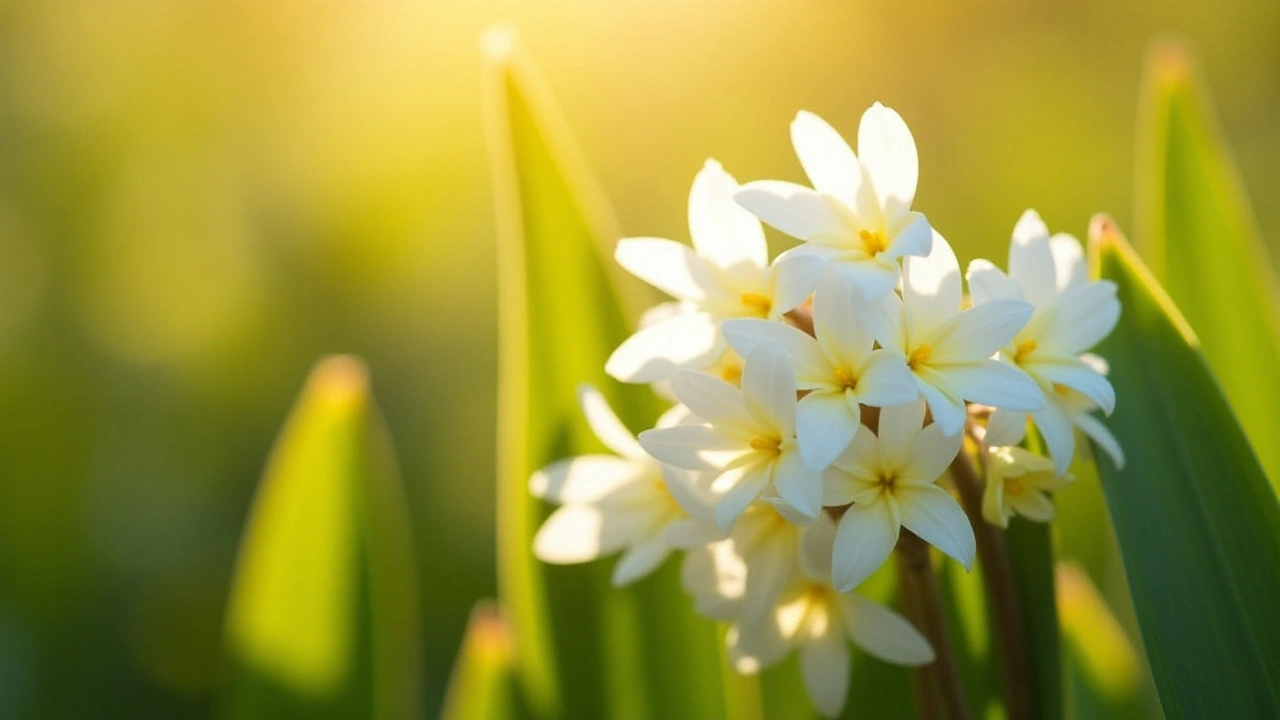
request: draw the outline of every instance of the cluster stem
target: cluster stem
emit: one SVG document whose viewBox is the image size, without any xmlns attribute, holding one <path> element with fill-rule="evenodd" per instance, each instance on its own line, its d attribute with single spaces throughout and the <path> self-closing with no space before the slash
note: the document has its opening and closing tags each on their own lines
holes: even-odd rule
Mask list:
<svg viewBox="0 0 1280 720">
<path fill-rule="evenodd" d="M 1020 596 L 1003 532 L 986 521 L 982 514 L 983 484 L 977 468 L 968 453 L 962 450 L 951 465 L 950 471 L 962 505 L 974 529 L 978 555 L 998 646 L 1008 720 L 1032 720 L 1033 708 L 1027 630 Z"/>
<path fill-rule="evenodd" d="M 972 717 L 964 691 L 947 628 L 937 578 L 933 566 L 928 543 L 904 528 L 900 535 L 896 550 L 896 556 L 903 610 L 907 616 L 926 636 L 934 648 L 936 658 L 933 663 L 917 668 L 914 674 L 914 684 L 918 717 L 923 720 L 967 720 Z"/>
</svg>

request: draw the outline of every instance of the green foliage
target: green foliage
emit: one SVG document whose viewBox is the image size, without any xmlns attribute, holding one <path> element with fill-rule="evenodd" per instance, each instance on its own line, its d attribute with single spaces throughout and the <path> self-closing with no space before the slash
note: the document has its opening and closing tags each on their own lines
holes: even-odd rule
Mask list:
<svg viewBox="0 0 1280 720">
<path fill-rule="evenodd" d="M 595 189 L 533 67 L 508 30 L 493 30 L 485 37 L 487 119 L 499 228 L 499 324 L 498 537 L 500 597 L 516 638 L 518 675 L 531 713 L 537 717 L 718 717 L 726 713 L 716 626 L 696 616 L 680 587 L 675 562 L 624 591 L 610 587 L 608 560 L 583 566 L 557 567 L 542 565 L 531 556 L 532 537 L 549 508 L 529 495 L 526 482 L 532 472 L 553 460 L 602 448 L 586 426 L 576 402 L 576 388 L 585 381 L 599 386 L 622 419 L 634 428 L 651 425 L 659 409 L 648 387 L 619 385 L 603 376 L 605 357 L 630 333 L 638 305 L 624 303 L 608 253 L 619 235 L 599 191 Z"/>
<path fill-rule="evenodd" d="M 1117 284 L 1124 311 L 1116 330 L 1098 349 L 1111 363 L 1111 379 L 1122 399 L 1109 424 L 1128 456 L 1122 471 L 1106 457 L 1099 457 L 1100 472 L 1151 667 L 1164 711 L 1170 717 L 1280 717 L 1280 624 L 1273 608 L 1280 586 L 1280 507 L 1261 467 L 1199 349 L 1199 343 L 1178 310 L 1108 219 L 1099 217 L 1091 230 L 1090 253 L 1095 272 Z"/>
<path fill-rule="evenodd" d="M 361 716 L 388 720 L 421 716 L 421 672 L 420 615 L 409 528 L 392 451 L 371 396 L 366 368 L 352 357 L 332 357 L 321 361 L 312 373 L 273 450 L 245 530 L 228 611 L 226 642 L 232 678 L 223 709 L 228 717 L 261 718 Z"/>
<path fill-rule="evenodd" d="M 1275 418 L 1280 399 L 1280 295 L 1273 266 L 1262 245 L 1253 214 L 1189 52 L 1168 41 L 1151 52 L 1142 103 L 1137 188 L 1138 247 L 1203 344 L 1203 352 L 1273 485 L 1280 489 L 1280 423 Z"/>
<path fill-rule="evenodd" d="M 441 715 L 442 720 L 507 720 L 516 717 L 513 693 L 514 667 L 514 653 L 508 625 L 498 609 L 491 601 L 481 601 L 473 609 L 454 667 Z"/>
</svg>

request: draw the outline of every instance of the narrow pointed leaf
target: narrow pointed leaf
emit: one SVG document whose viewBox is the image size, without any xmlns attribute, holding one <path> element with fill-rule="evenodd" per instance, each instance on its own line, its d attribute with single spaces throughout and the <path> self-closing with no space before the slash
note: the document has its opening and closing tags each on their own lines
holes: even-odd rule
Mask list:
<svg viewBox="0 0 1280 720">
<path fill-rule="evenodd" d="M 1164 712 L 1169 717 L 1280 717 L 1280 622 L 1274 608 L 1280 585 L 1280 504 L 1200 351 L 1198 340 L 1174 305 L 1108 218 L 1098 217 L 1091 228 L 1090 251 L 1094 272 L 1115 282 L 1124 309 L 1118 328 L 1098 349 L 1110 363 L 1110 376 L 1121 402 L 1108 422 L 1127 455 L 1126 467 L 1119 471 L 1106 455 L 1099 455 L 1100 473 L 1149 660 Z"/>
<path fill-rule="evenodd" d="M 680 588 L 675 560 L 625 591 L 612 588 L 608 578 L 616 557 L 581 566 L 545 566 L 531 556 L 532 538 L 549 507 L 529 495 L 526 484 L 532 471 L 566 456 L 604 450 L 580 416 L 575 389 L 585 381 L 597 386 L 633 431 L 650 427 L 660 408 L 648 387 L 619 385 L 603 375 L 606 357 L 632 330 L 640 308 L 614 283 L 619 274 L 609 257 L 619 233 L 604 201 L 577 154 L 541 80 L 510 30 L 493 30 L 485 36 L 486 114 L 498 222 L 499 318 L 498 537 L 500 596 L 516 637 L 518 678 L 531 712 L 539 718 L 676 716 L 717 717 L 725 712 L 715 625 L 696 616 Z"/>
<path fill-rule="evenodd" d="M 1280 290 L 1274 266 L 1263 247 L 1253 213 L 1189 50 L 1168 40 L 1155 47 L 1149 57 L 1141 114 L 1137 196 L 1138 248 L 1203 343 L 1203 352 L 1273 485 L 1280 488 L 1280 422 L 1276 422 L 1276 410 L 1280 405 Z"/>
<path fill-rule="evenodd" d="M 229 717 L 366 717 L 389 719 L 420 717 L 422 649 L 412 539 L 391 448 L 370 393 L 368 374 L 359 359 L 335 356 L 321 361 L 312 373 L 275 446 L 260 485 L 245 530 L 228 609 L 226 640 L 232 678 L 223 708 Z"/>
<path fill-rule="evenodd" d="M 508 625 L 495 604 L 483 601 L 473 609 L 451 676 L 440 720 L 510 720 L 517 717 L 514 702 L 514 650 Z"/>
</svg>

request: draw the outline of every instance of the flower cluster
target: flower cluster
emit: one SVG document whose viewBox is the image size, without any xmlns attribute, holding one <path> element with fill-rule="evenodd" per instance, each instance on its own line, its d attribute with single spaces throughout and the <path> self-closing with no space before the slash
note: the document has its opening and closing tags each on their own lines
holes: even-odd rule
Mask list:
<svg viewBox="0 0 1280 720">
<path fill-rule="evenodd" d="M 805 687 L 821 713 L 837 715 L 846 703 L 850 642 L 886 662 L 915 666 L 933 661 L 933 648 L 907 619 L 855 592 L 891 556 L 904 528 L 969 569 L 976 553 L 972 517 L 1005 528 L 1013 515 L 1044 522 L 1054 517 L 1049 492 L 1069 483 L 1077 428 L 1122 463 L 1119 445 L 1091 411 L 1112 412 L 1116 400 L 1102 359 L 1084 354 L 1114 328 L 1120 309 L 1112 283 L 1088 280 L 1079 241 L 1068 235 L 1051 235 L 1034 211 L 1027 211 L 1014 228 L 1006 272 L 982 259 L 967 266 L 968 300 L 953 248 L 913 206 L 919 169 L 914 138 L 898 113 L 877 103 L 860 119 L 856 153 L 831 126 L 804 111 L 791 124 L 792 143 L 812 187 L 770 180 L 740 184 L 710 159 L 693 182 L 689 203 L 691 245 L 655 238 L 623 239 L 615 257 L 627 271 L 675 298 L 648 311 L 639 330 L 612 353 L 605 370 L 622 382 L 649 383 L 676 404 L 653 428 L 632 436 L 592 388 L 580 392 L 584 412 L 597 437 L 617 455 L 590 455 L 559 461 L 532 476 L 534 495 L 561 505 L 539 530 L 533 551 L 545 562 L 576 564 L 623 550 L 612 577 L 621 586 L 653 572 L 674 549 L 684 553 L 683 581 L 701 614 L 729 623 L 728 650 L 737 670 L 753 673 L 799 650 Z M 956 499 L 948 468 L 961 461 L 986 469 L 981 508 L 965 510 Z M 761 221 L 802 242 L 771 261 Z M 1026 449 L 1029 425 L 1037 430 L 1048 458 Z"/>
</svg>

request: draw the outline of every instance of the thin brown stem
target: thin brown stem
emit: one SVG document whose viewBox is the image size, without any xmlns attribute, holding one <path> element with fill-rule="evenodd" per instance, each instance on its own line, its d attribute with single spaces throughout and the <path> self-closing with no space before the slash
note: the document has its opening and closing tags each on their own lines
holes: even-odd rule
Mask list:
<svg viewBox="0 0 1280 720">
<path fill-rule="evenodd" d="M 926 636 L 932 645 L 937 659 L 932 663 L 916 669 L 914 681 L 918 715 L 921 720 L 968 720 L 971 716 L 948 633 L 938 584 L 927 543 L 904 528 L 899 538 L 896 555 L 903 609 L 907 616 Z"/>
<path fill-rule="evenodd" d="M 950 470 L 964 509 L 974 528 L 978 554 L 998 644 L 1008 720 L 1030 720 L 1033 716 L 1032 686 L 1027 641 L 1028 635 L 1020 597 L 1003 532 L 985 520 L 982 512 L 983 484 L 977 468 L 966 451 L 962 451 L 952 463 Z"/>
</svg>

